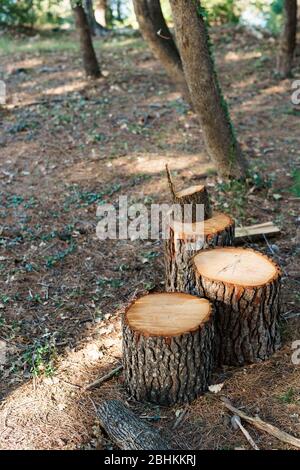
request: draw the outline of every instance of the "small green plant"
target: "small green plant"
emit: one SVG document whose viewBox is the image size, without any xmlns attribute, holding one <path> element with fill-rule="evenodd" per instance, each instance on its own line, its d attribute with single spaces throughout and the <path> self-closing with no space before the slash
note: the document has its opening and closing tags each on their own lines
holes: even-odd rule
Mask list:
<svg viewBox="0 0 300 470">
<path fill-rule="evenodd" d="M 143 257 L 149 259 L 149 260 L 154 259 L 159 256 L 159 253 L 155 251 L 145 251 L 147 252 L 143 252 Z"/>
<path fill-rule="evenodd" d="M 21 360 L 23 368 L 29 370 L 30 374 L 35 377 L 44 374 L 47 376 L 52 376 L 54 372 L 55 362 L 57 355 L 55 344 L 55 342 L 48 338 L 45 340 L 37 340 L 31 345 L 23 352 Z"/>
<path fill-rule="evenodd" d="M 47 268 L 51 268 L 57 263 L 63 260 L 70 254 L 74 252 L 77 246 L 75 242 L 71 241 L 71 242 L 68 247 L 64 250 L 62 250 L 53 255 L 46 258 L 46 266 Z"/>
<path fill-rule="evenodd" d="M 279 401 L 283 402 L 281 403 L 285 403 L 289 404 L 294 402 L 295 400 L 295 391 L 293 388 L 289 388 L 285 393 L 280 396 L 279 397 Z"/>
<path fill-rule="evenodd" d="M 108 278 L 99 278 L 96 282 L 97 286 L 100 287 L 106 287 L 106 286 L 114 288 L 119 288 L 124 285 L 124 281 L 120 279 Z"/>
<path fill-rule="evenodd" d="M 245 209 L 247 201 L 246 195 L 249 188 L 246 184 L 237 180 L 232 180 L 230 181 L 224 181 L 216 185 L 216 196 L 217 194 L 216 204 L 225 212 L 233 214 L 238 217 L 242 219 L 245 214 Z"/>
<path fill-rule="evenodd" d="M 300 197 L 300 169 L 295 169 L 292 173 L 293 182 L 294 182 L 291 188 L 291 192 L 297 197 Z"/>
</svg>

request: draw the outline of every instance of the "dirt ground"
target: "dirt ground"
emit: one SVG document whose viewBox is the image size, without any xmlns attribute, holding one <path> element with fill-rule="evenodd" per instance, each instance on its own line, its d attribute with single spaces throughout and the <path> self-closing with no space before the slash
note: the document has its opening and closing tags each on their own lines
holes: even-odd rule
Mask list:
<svg viewBox="0 0 300 470">
<path fill-rule="evenodd" d="M 5 356 L 0 365 L 0 449 L 110 449 L 114 444 L 100 431 L 94 407 L 105 398 L 120 398 L 137 414 L 167 435 L 176 449 L 248 449 L 249 445 L 241 433 L 231 427 L 229 414 L 218 399 L 221 393 L 248 414 L 255 415 L 300 438 L 300 366 L 292 363 L 292 341 L 300 340 L 299 291 L 299 198 L 295 192 L 295 171 L 299 166 L 300 133 L 299 122 L 300 110 L 291 104 L 291 80 L 279 81 L 274 74 L 276 43 L 272 38 L 257 39 L 241 29 L 220 27 L 212 32 L 219 75 L 241 145 L 253 169 L 253 178 L 246 187 L 237 182 L 227 183 L 217 178 L 207 156 L 197 119 L 174 90 L 163 70 L 139 37 L 112 36 L 94 41 L 105 76 L 94 82 L 87 81 L 82 73 L 76 39 L 71 35 L 8 40 L 1 52 L 1 65 L 8 92 L 8 102 L 0 111 L 0 175 L 1 193 L 0 216 L 0 344 Z M 244 243 L 272 256 L 283 268 L 282 349 L 267 362 L 240 368 L 224 368 L 214 372 L 213 382 L 224 384 L 221 392 L 203 396 L 187 406 L 167 408 L 137 403 L 125 393 L 121 374 L 91 391 L 84 390 L 86 385 L 121 363 L 120 315 L 133 298 L 148 291 L 164 289 L 162 244 L 152 241 L 99 241 L 96 236 L 96 209 L 99 202 L 117 203 L 119 195 L 128 195 L 131 202 L 171 202 L 163 168 L 168 162 L 178 187 L 207 183 L 215 209 L 233 214 L 238 226 L 273 220 L 282 230 L 276 238 Z M 259 448 L 284 449 L 289 446 L 245 424 Z M 296 58 L 295 77 L 300 76 L 300 57 Z M 179 425 L 172 427 L 183 410 L 184 415 Z"/>
</svg>

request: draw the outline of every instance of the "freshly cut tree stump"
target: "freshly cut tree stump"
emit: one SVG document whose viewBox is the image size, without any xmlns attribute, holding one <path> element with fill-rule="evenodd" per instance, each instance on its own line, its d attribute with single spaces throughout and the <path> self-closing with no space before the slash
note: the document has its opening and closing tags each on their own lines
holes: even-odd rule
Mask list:
<svg viewBox="0 0 300 470">
<path fill-rule="evenodd" d="M 167 441 L 161 437 L 160 433 L 157 430 L 140 419 L 127 407 L 120 400 L 108 400 L 101 403 L 97 410 L 97 415 L 101 425 L 112 440 L 121 450 L 171 450 L 171 447 Z"/>
<path fill-rule="evenodd" d="M 278 324 L 280 312 L 280 281 L 281 273 L 279 267 L 268 257 L 252 249 L 225 247 L 216 247 L 218 248 L 201 251 L 193 259 L 195 268 L 196 288 L 198 295 L 204 296 L 215 303 L 215 355 L 218 365 L 241 365 L 261 361 L 266 359 L 280 347 L 280 334 Z"/>
<path fill-rule="evenodd" d="M 195 254 L 200 250 L 216 246 L 231 246 L 234 242 L 235 225 L 233 219 L 226 214 L 216 213 L 214 216 L 204 221 L 193 224 L 183 224 L 175 221 L 171 222 L 168 228 L 167 238 L 165 242 L 165 276 L 166 284 L 165 288 L 169 292 L 179 291 L 180 292 L 194 293 L 193 289 L 195 285 L 194 268 L 192 259 Z"/>
<path fill-rule="evenodd" d="M 174 184 L 172 180 L 170 172 L 166 164 L 166 169 L 169 187 L 172 197 L 174 204 L 179 204 L 181 208 L 182 214 L 182 221 L 186 220 L 188 222 L 199 222 L 207 219 L 212 217 L 212 210 L 210 205 L 209 196 L 205 186 L 201 185 L 192 186 L 180 191 L 175 191 Z M 197 205 L 203 205 L 203 218 L 198 218 Z M 183 217 L 184 213 L 186 218 Z M 190 204 L 190 207 L 186 206 Z"/>
<path fill-rule="evenodd" d="M 207 389 L 212 367 L 213 351 L 213 310 L 208 300 L 181 293 L 153 293 L 145 296 L 133 302 L 126 312 L 123 318 L 123 360 L 126 386 L 130 394 L 139 401 L 148 401 L 163 405 L 169 405 L 177 403 L 190 402 Z"/>
<path fill-rule="evenodd" d="M 204 221 L 212 216 L 212 210 L 210 204 L 209 197 L 205 186 L 201 185 L 195 185 L 197 186 L 192 186 L 180 191 L 174 193 L 173 200 L 174 204 L 179 204 L 182 208 L 182 214 L 184 214 L 184 206 L 191 204 L 191 219 L 188 219 L 188 221 L 195 222 L 199 221 L 199 218 L 197 218 L 197 205 L 204 205 Z M 189 218 L 189 210 L 187 213 Z"/>
</svg>

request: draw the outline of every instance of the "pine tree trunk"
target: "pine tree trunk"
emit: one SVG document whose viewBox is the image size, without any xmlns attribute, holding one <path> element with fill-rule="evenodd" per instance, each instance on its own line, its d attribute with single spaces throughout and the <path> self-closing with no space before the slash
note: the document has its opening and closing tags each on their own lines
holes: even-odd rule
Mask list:
<svg viewBox="0 0 300 470">
<path fill-rule="evenodd" d="M 126 386 L 130 394 L 138 400 L 152 402 L 162 405 L 171 405 L 177 403 L 190 402 L 207 389 L 212 367 L 213 353 L 213 321 L 212 308 L 207 300 L 185 294 L 171 293 L 156 293 L 143 297 L 132 304 L 127 311 L 123 319 L 123 360 Z"/>
<path fill-rule="evenodd" d="M 75 16 L 76 27 L 79 33 L 80 43 L 83 60 L 84 70 L 85 68 L 86 75 L 93 78 L 97 78 L 101 76 L 100 70 L 96 55 L 94 49 L 91 36 L 90 28 L 88 22 L 87 16 L 84 10 L 83 6 L 79 4 L 72 8 Z"/>
<path fill-rule="evenodd" d="M 173 222 L 169 227 L 168 237 L 165 242 L 165 285 L 166 291 L 171 292 L 177 291 L 180 292 L 195 293 L 195 277 L 193 261 L 193 256 L 200 250 L 216 246 L 231 246 L 234 242 L 234 221 L 228 216 L 224 214 L 215 214 L 213 217 L 202 222 L 192 225 L 186 223 L 182 232 L 180 223 Z"/>
<path fill-rule="evenodd" d="M 220 176 L 245 178 L 247 165 L 235 136 L 228 109 L 220 88 L 211 53 L 208 32 L 204 17 L 201 13 L 200 3 L 193 0 L 170 0 L 174 21 L 176 37 L 193 107 L 199 118 L 202 129 L 207 150 L 211 159 L 215 164 Z"/>
<path fill-rule="evenodd" d="M 161 9 L 160 0 L 133 0 L 133 3 L 136 16 L 142 34 L 145 40 L 149 45 L 155 57 L 161 62 L 169 76 L 185 99 L 190 103 L 190 98 L 188 89 L 184 75 L 180 56 L 178 50 L 171 33 L 166 23 Z"/>
<path fill-rule="evenodd" d="M 112 440 L 121 450 L 169 450 L 172 448 L 167 441 L 161 437 L 160 433 L 156 429 L 137 417 L 135 415 L 131 410 L 118 400 L 106 400 L 100 404 L 97 410 L 97 415 L 101 425 Z"/>
<path fill-rule="evenodd" d="M 194 258 L 196 285 L 195 284 L 197 294 L 205 297 L 215 304 L 215 360 L 217 364 L 238 366 L 268 359 L 280 346 L 279 318 L 280 314 L 280 270 L 269 258 L 251 249 L 239 248 L 218 248 L 211 250 L 206 250 L 197 254 Z"/>
<path fill-rule="evenodd" d="M 282 78 L 286 78 L 291 76 L 293 59 L 296 46 L 297 24 L 297 0 L 284 0 L 284 13 L 285 19 L 284 26 L 281 38 L 280 49 L 278 57 L 277 66 L 277 70 Z"/>
</svg>

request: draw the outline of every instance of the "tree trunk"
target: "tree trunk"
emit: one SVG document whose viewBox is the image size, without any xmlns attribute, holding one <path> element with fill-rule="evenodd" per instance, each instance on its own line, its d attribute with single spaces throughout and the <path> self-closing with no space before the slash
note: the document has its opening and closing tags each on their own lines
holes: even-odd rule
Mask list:
<svg viewBox="0 0 300 470">
<path fill-rule="evenodd" d="M 108 1 L 106 0 L 96 0 L 95 7 L 96 5 L 96 10 L 95 8 L 96 14 L 96 19 L 99 24 L 103 27 L 106 28 L 107 26 L 107 19 L 108 5 Z"/>
<path fill-rule="evenodd" d="M 168 292 L 186 292 L 191 294 L 195 293 L 195 277 L 193 261 L 193 256 L 199 251 L 210 247 L 221 246 L 231 246 L 234 242 L 234 233 L 235 225 L 233 219 L 224 214 L 215 214 L 213 217 L 197 224 L 187 224 L 183 225 L 175 221 L 169 225 L 169 229 L 168 236 L 165 243 L 165 287 Z"/>
<path fill-rule="evenodd" d="M 136 301 L 129 307 L 123 319 L 123 360 L 125 375 L 125 383 L 130 394 L 138 400 L 152 402 L 162 405 L 171 405 L 177 403 L 190 402 L 207 389 L 212 367 L 213 351 L 213 317 L 211 305 L 206 299 L 202 299 L 187 294 L 171 293 L 157 293 L 147 295 Z"/>
<path fill-rule="evenodd" d="M 198 114 L 203 132 L 205 142 L 209 156 L 215 164 L 220 175 L 227 177 L 245 178 L 247 165 L 235 136 L 234 130 L 231 122 L 227 105 L 220 88 L 210 48 L 210 41 L 205 20 L 201 12 L 200 2 L 192 0 L 170 0 L 174 21 L 176 36 L 186 79 L 188 86 L 194 110 Z"/>
<path fill-rule="evenodd" d="M 79 33 L 80 43 L 83 60 L 84 68 L 87 76 L 95 78 L 102 76 L 94 49 L 91 37 L 91 34 L 86 14 L 82 5 L 77 4 L 73 9 L 75 17 L 76 27 Z"/>
<path fill-rule="evenodd" d="M 178 50 L 171 33 L 166 23 L 161 9 L 160 0 L 133 0 L 133 3 L 136 16 L 142 34 L 145 40 L 148 44 L 156 58 L 161 62 L 169 76 L 185 99 L 190 103 L 190 98 L 182 67 L 180 56 Z"/>
<path fill-rule="evenodd" d="M 292 66 L 294 54 L 296 46 L 297 24 L 297 0 L 284 0 L 284 12 L 285 20 L 282 34 L 281 39 L 280 49 L 278 57 L 277 66 L 277 70 L 281 77 L 284 78 L 290 77 L 292 73 Z"/>
<path fill-rule="evenodd" d="M 219 248 L 199 252 L 194 258 L 196 285 L 196 292 L 213 302 L 215 307 L 215 361 L 220 365 L 241 365 L 257 362 L 268 359 L 280 346 L 280 334 L 278 325 L 280 313 L 280 270 L 269 258 L 251 249 L 239 248 Z"/>
<path fill-rule="evenodd" d="M 97 413 L 100 423 L 112 441 L 122 450 L 171 450 L 171 447 L 167 441 L 161 437 L 159 432 L 154 428 L 134 415 L 135 414 L 121 402 L 117 400 L 108 400 L 103 402 L 102 402 L 98 408 Z"/>
<path fill-rule="evenodd" d="M 93 0 L 85 0 L 85 10 L 90 28 L 91 34 L 94 36 L 101 36 L 106 34 L 107 33 L 107 29 L 101 25 L 96 21 L 93 5 Z"/>
</svg>

